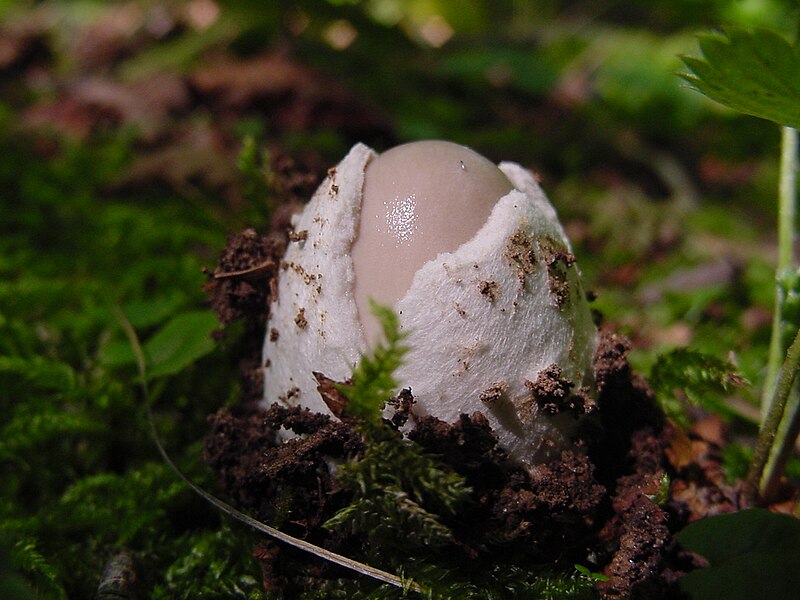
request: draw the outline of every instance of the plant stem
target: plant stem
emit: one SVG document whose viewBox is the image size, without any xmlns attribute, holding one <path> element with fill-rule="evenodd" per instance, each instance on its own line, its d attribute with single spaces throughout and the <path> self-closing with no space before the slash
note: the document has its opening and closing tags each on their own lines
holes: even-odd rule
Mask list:
<svg viewBox="0 0 800 600">
<path fill-rule="evenodd" d="M 789 354 L 780 368 L 784 353 L 783 332 L 786 325 L 784 317 L 784 305 L 786 289 L 784 283 L 795 268 L 794 253 L 796 206 L 796 179 L 798 148 L 798 133 L 794 128 L 782 127 L 782 140 L 779 192 L 778 259 L 776 273 L 776 297 L 766 379 L 763 390 L 762 403 L 762 426 L 756 455 L 750 473 L 758 472 L 758 479 L 754 481 L 747 480 L 760 492 L 762 500 L 768 501 L 773 497 L 786 461 L 800 429 L 800 396 L 796 386 L 790 385 L 788 390 L 779 390 L 778 386 L 789 365 Z M 773 424 L 776 413 L 778 421 Z M 759 456 L 759 452 L 765 453 L 763 457 Z M 776 406 L 776 402 L 780 402 L 780 407 Z"/>
<path fill-rule="evenodd" d="M 783 361 L 785 349 L 783 342 L 783 308 L 785 297 L 785 292 L 782 282 L 794 264 L 794 254 L 796 201 L 797 130 L 789 127 L 782 127 L 782 136 L 779 191 L 778 232 L 778 259 L 776 269 L 776 286 L 774 310 L 766 377 L 762 394 L 761 410 L 763 423 L 770 409 L 770 405 L 778 372 Z"/>
<path fill-rule="evenodd" d="M 780 425 L 793 388 L 794 382 L 800 369 L 800 329 L 787 352 L 786 359 L 780 369 L 776 380 L 768 414 L 761 428 L 754 456 L 746 480 L 746 484 L 750 494 L 755 496 L 757 491 L 762 499 L 767 499 L 763 485 L 766 478 L 765 468 L 775 448 Z"/>
<path fill-rule="evenodd" d="M 796 180 L 798 149 L 798 133 L 796 129 L 789 127 L 782 127 L 782 137 L 779 194 L 779 250 L 778 265 L 779 269 L 793 268 L 794 264 L 795 220 L 796 214 Z"/>
</svg>

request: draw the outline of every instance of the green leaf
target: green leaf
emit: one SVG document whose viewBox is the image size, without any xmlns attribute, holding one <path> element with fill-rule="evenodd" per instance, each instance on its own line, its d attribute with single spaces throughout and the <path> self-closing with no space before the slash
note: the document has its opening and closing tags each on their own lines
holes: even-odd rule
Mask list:
<svg viewBox="0 0 800 600">
<path fill-rule="evenodd" d="M 121 308 L 132 325 L 136 328 L 141 328 L 150 327 L 161 323 L 178 311 L 182 299 L 177 295 L 160 297 L 156 299 L 127 303 Z"/>
<path fill-rule="evenodd" d="M 149 362 L 148 378 L 153 378 L 177 373 L 214 349 L 215 344 L 210 335 L 218 326 L 215 316 L 210 311 L 194 311 L 179 315 L 171 320 L 144 344 L 144 350 Z"/>
<path fill-rule="evenodd" d="M 740 112 L 770 120 L 782 125 L 800 128 L 800 51 L 774 32 L 760 29 L 751 32 L 736 28 L 723 33 L 703 34 L 698 40 L 703 57 L 681 57 L 691 72 L 680 74 L 696 89 L 720 103 Z"/>
<path fill-rule="evenodd" d="M 577 571 L 582 575 L 588 579 L 594 581 L 608 581 L 610 577 L 601 573 L 593 572 L 587 567 L 580 564 L 575 564 L 574 566 Z"/>
<path fill-rule="evenodd" d="M 704 556 L 711 566 L 688 573 L 681 581 L 682 588 L 695 600 L 715 599 L 738 600 L 750 600 L 754 598 L 768 598 L 772 600 L 795 599 L 800 588 L 800 529 L 800 520 L 787 515 L 776 514 L 761 508 L 712 517 L 692 523 L 677 535 L 678 541 L 689 550 Z"/>
<path fill-rule="evenodd" d="M 114 368 L 134 364 L 136 359 L 131 344 L 126 340 L 120 339 L 116 339 L 108 342 L 101 347 L 99 354 L 100 361 L 103 366 L 109 368 Z"/>
<path fill-rule="evenodd" d="M 780 335 L 783 348 L 788 348 L 793 340 L 800 326 L 800 270 L 791 268 L 785 272 L 777 274 L 777 283 L 781 291 L 783 298 L 783 308 L 781 312 L 781 318 Z"/>
</svg>

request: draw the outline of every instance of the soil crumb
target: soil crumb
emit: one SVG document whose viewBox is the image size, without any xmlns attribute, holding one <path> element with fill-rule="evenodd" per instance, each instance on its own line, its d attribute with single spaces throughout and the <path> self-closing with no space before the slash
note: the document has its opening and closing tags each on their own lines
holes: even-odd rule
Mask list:
<svg viewBox="0 0 800 600">
<path fill-rule="evenodd" d="M 492 303 L 496 301 L 499 295 L 499 288 L 498 284 L 494 281 L 485 281 L 481 281 L 478 283 L 479 293 Z"/>
<path fill-rule="evenodd" d="M 575 256 L 560 243 L 550 236 L 543 236 L 537 239 L 540 259 L 547 267 L 550 293 L 559 307 L 565 306 L 570 301 L 570 284 L 568 280 L 568 270 L 575 265 Z"/>
<path fill-rule="evenodd" d="M 221 324 L 228 325 L 236 320 L 247 317 L 265 321 L 268 314 L 268 307 L 278 270 L 279 263 L 285 249 L 285 244 L 273 237 L 261 236 L 253 229 L 247 229 L 241 233 L 229 237 L 219 260 L 217 269 L 208 273 L 209 279 L 204 288 Z"/>
<path fill-rule="evenodd" d="M 270 408 L 236 416 L 225 408 L 210 418 L 211 432 L 204 440 L 203 457 L 216 473 L 222 490 L 233 499 L 238 507 L 254 511 L 257 518 L 272 523 L 283 523 L 291 513 L 291 520 L 283 524 L 291 531 L 303 537 L 314 531 L 341 506 L 341 500 L 335 492 L 336 485 L 328 463 L 329 457 L 347 458 L 358 455 L 363 449 L 361 439 L 352 428 L 327 416 L 297 407 L 287 408 L 274 404 Z M 284 427 L 298 436 L 281 443 L 277 434 Z"/>
<path fill-rule="evenodd" d="M 553 415 L 568 411 L 578 415 L 595 413 L 596 403 L 590 398 L 585 390 L 579 389 L 576 393 L 572 393 L 573 383 L 562 377 L 562 370 L 557 364 L 553 364 L 540 371 L 535 381 L 525 381 L 525 385 L 530 391 L 540 411 Z"/>
<path fill-rule="evenodd" d="M 534 272 L 536 267 L 536 257 L 533 247 L 533 240 L 522 229 L 518 229 L 509 240 L 504 255 L 509 265 L 517 272 L 517 276 L 521 286 L 525 286 L 526 276 Z"/>
</svg>

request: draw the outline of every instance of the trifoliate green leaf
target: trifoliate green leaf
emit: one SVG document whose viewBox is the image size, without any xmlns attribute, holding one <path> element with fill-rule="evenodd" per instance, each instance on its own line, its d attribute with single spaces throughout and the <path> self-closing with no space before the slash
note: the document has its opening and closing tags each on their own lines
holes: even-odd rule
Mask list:
<svg viewBox="0 0 800 600">
<path fill-rule="evenodd" d="M 710 562 L 710 566 L 689 573 L 681 581 L 682 588 L 695 600 L 717 599 L 736 600 L 749 600 L 755 598 L 768 598 L 772 600 L 795 599 L 800 585 L 800 570 L 796 569 L 800 561 L 800 520 L 787 515 L 776 514 L 760 508 L 703 519 L 689 525 L 677 535 L 678 541 L 690 551 L 700 554 Z"/>
<path fill-rule="evenodd" d="M 761 28 L 752 32 L 736 28 L 723 33 L 704 34 L 698 40 L 703 57 L 681 57 L 691 72 L 680 74 L 696 89 L 718 102 L 740 112 L 770 120 L 782 125 L 800 128 L 800 50 L 775 33 Z"/>
</svg>

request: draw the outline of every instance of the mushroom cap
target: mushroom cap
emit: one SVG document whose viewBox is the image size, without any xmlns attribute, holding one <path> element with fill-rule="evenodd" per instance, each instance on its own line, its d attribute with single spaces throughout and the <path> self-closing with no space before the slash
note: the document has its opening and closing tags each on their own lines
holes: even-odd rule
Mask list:
<svg viewBox="0 0 800 600">
<path fill-rule="evenodd" d="M 367 342 L 372 345 L 380 336 L 380 327 L 369 308 L 369 298 L 387 306 L 394 306 L 410 287 L 413 276 L 422 265 L 443 252 L 452 252 L 472 238 L 486 221 L 498 200 L 514 188 L 505 174 L 487 159 L 467 147 L 445 141 L 419 141 L 400 145 L 383 153 L 367 163 L 358 232 L 352 251 L 355 274 L 354 294 L 359 316 Z"/>
</svg>

